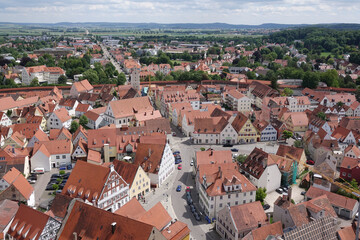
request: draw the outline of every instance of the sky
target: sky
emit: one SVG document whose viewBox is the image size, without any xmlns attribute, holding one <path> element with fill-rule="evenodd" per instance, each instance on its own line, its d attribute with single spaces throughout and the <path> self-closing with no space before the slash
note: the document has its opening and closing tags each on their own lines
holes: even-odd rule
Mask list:
<svg viewBox="0 0 360 240">
<path fill-rule="evenodd" d="M 209 23 L 218 22 L 234 24 L 246 24 L 255 25 L 265 23 L 304 24 L 327 23 L 360 23 L 360 0 L 245 0 L 132 0 L 0 0 L 0 22 L 45 23 L 68 22 L 127 22 L 136 23 L 145 22 L 168 23 Z"/>
</svg>

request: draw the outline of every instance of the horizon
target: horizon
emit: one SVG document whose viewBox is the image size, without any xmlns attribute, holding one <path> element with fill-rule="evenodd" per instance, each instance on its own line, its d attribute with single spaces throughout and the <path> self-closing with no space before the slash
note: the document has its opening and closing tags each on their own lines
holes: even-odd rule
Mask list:
<svg viewBox="0 0 360 240">
<path fill-rule="evenodd" d="M 156 0 L 152 1 L 144 0 L 96 0 L 61 0 L 54 2 L 49 2 L 45 0 L 38 0 L 34 2 L 30 2 L 26 0 L 21 0 L 14 2 L 4 0 L 0 0 L 1 7 L 0 12 L 0 22 L 19 23 L 23 23 L 52 24 L 66 22 L 75 23 L 103 22 L 122 23 L 157 23 L 162 24 L 193 23 L 200 24 L 212 22 L 224 23 L 238 25 L 260 25 L 265 23 L 308 24 L 316 24 L 323 23 L 327 24 L 335 22 L 346 23 L 360 23 L 357 13 L 360 11 L 360 2 L 353 0 L 344 0 L 340 1 L 332 0 L 272 0 L 268 1 L 262 0 L 239 1 L 233 0 L 222 1 L 218 0 L 186 0 L 179 2 L 172 0 Z"/>
</svg>

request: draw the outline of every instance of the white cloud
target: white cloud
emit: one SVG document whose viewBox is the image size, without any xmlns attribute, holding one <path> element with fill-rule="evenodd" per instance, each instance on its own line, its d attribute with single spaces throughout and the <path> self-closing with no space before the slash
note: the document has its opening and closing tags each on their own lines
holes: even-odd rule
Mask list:
<svg viewBox="0 0 360 240">
<path fill-rule="evenodd" d="M 210 22 L 223 22 L 235 24 L 259 24 L 268 22 L 289 23 L 315 23 L 338 22 L 349 22 L 360 23 L 360 18 L 357 16 L 360 8 L 360 1 L 356 0 L 345 0 L 341 1 L 331 0 L 239 0 L 122 0 L 57 0 L 53 2 L 46 0 L 38 0 L 34 1 L 24 0 L 11 1 L 7 0 L 0 0 L 0 21 L 12 22 L 94 22 L 98 21 L 107 22 L 155 22 L 164 23 L 187 22 L 209 23 Z"/>
</svg>

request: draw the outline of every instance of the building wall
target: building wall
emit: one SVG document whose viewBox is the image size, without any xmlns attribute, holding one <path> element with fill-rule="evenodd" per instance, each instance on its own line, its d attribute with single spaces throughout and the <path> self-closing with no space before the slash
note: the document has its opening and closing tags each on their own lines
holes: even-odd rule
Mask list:
<svg viewBox="0 0 360 240">
<path fill-rule="evenodd" d="M 231 215 L 228 207 L 224 207 L 219 211 L 216 223 L 216 230 L 217 232 L 221 237 L 223 239 L 238 240 L 240 236 L 236 228 L 235 223 Z"/>
<path fill-rule="evenodd" d="M 36 168 L 44 168 L 45 171 L 50 171 L 52 167 L 51 166 L 50 161 L 50 157 L 48 157 L 41 152 L 42 151 L 37 151 L 31 158 L 31 171 L 32 171 Z"/>
<path fill-rule="evenodd" d="M 130 195 L 130 199 L 132 199 L 134 197 L 138 198 L 141 194 L 143 196 L 150 192 L 150 179 L 147 175 L 145 171 L 139 166 L 139 167 L 132 183 L 131 182 Z"/>
<path fill-rule="evenodd" d="M 258 133 L 256 129 L 253 125 L 249 119 L 248 119 L 242 128 L 238 133 L 238 141 L 240 144 L 249 143 L 256 143 L 259 137 Z"/>
<path fill-rule="evenodd" d="M 170 147 L 169 144 L 166 144 L 164 150 L 160 165 L 160 168 L 158 174 L 159 182 L 159 186 L 161 186 L 164 181 L 168 178 L 175 169 L 175 159 Z"/>
<path fill-rule="evenodd" d="M 276 141 L 277 139 L 277 132 L 275 128 L 271 125 L 269 124 L 261 133 L 260 141 Z"/>
<path fill-rule="evenodd" d="M 229 143 L 233 144 L 237 144 L 238 140 L 238 135 L 236 131 L 229 122 L 225 128 L 224 128 L 220 134 L 220 142 L 218 143 L 222 144 Z"/>
</svg>

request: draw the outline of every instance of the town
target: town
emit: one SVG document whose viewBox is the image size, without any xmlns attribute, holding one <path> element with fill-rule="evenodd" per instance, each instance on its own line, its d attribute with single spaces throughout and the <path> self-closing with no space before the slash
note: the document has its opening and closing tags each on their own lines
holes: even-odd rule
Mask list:
<svg viewBox="0 0 360 240">
<path fill-rule="evenodd" d="M 10 35 L 0 38 L 0 239 L 160 239 L 177 240 L 204 239 L 285 240 L 308 239 L 341 240 L 356 239 L 359 205 L 360 161 L 360 91 L 357 87 L 360 83 L 360 32 L 306 28 L 301 29 L 268 31 L 263 38 L 249 37 L 210 38 L 196 39 L 184 37 L 170 38 L 129 36 L 93 35 L 87 31 L 79 36 L 29 35 Z M 306 34 L 313 36 L 332 35 L 331 45 L 324 37 L 322 46 L 313 43 L 322 39 L 307 38 Z M 305 37 L 299 38 L 299 31 L 306 32 Z"/>
</svg>

